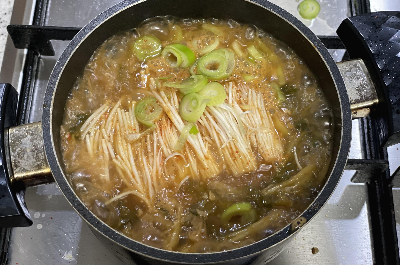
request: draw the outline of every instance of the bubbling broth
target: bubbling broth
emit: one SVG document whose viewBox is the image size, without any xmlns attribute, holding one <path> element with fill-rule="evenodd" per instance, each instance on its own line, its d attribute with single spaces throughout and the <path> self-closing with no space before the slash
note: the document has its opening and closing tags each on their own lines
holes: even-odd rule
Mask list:
<svg viewBox="0 0 400 265">
<path fill-rule="evenodd" d="M 63 157 L 67 176 L 76 193 L 89 210 L 114 229 L 139 242 L 162 249 L 183 252 L 213 252 L 233 249 L 256 242 L 274 233 L 298 217 L 313 201 L 325 182 L 331 155 L 331 110 L 315 78 L 304 63 L 290 48 L 254 26 L 241 24 L 234 21 L 180 19 L 157 17 L 146 21 L 133 30 L 116 34 L 97 49 L 71 92 L 66 104 L 61 133 Z"/>
</svg>

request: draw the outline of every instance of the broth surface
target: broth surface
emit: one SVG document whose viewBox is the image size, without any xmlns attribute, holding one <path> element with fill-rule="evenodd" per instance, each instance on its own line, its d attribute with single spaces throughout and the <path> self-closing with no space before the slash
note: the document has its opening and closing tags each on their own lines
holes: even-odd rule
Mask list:
<svg viewBox="0 0 400 265">
<path fill-rule="evenodd" d="M 146 21 L 136 29 L 114 35 L 97 49 L 74 87 L 66 104 L 61 134 L 63 155 L 67 176 L 77 195 L 92 212 L 111 227 L 131 238 L 148 245 L 173 251 L 202 253 L 229 250 L 253 243 L 274 233 L 295 219 L 309 206 L 325 183 L 331 154 L 331 110 L 315 78 L 304 63 L 290 48 L 253 26 L 240 24 L 234 21 L 178 19 L 158 17 Z M 163 48 L 171 43 L 180 43 L 190 48 L 198 59 L 204 55 L 206 49 L 217 42 L 215 49 L 229 48 L 235 55 L 235 67 L 231 76 L 217 81 L 224 86 L 228 97 L 223 104 L 207 108 L 195 125 L 199 133 L 189 135 L 183 149 L 176 151 L 174 147 L 186 122 L 173 114 L 178 111 L 182 96 L 175 88 L 164 87 L 164 82 L 179 82 L 191 76 L 190 68 L 172 67 L 167 59 L 161 55 L 144 61 L 138 60 L 133 51 L 134 42 L 142 36 L 154 36 L 160 40 Z M 135 104 L 147 96 L 154 96 L 163 108 L 162 118 L 155 123 L 155 129 L 147 133 L 148 127 L 138 122 L 135 117 Z M 249 50 L 253 45 L 262 57 L 255 58 Z M 250 205 L 251 209 L 239 209 Z"/>
</svg>

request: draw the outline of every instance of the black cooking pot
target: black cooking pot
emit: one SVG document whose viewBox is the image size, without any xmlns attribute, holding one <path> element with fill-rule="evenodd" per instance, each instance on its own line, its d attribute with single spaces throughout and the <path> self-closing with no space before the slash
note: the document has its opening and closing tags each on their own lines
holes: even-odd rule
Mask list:
<svg viewBox="0 0 400 265">
<path fill-rule="evenodd" d="M 277 256 L 300 228 L 317 214 L 333 192 L 345 167 L 350 146 L 351 130 L 351 116 L 350 105 L 345 86 L 337 66 L 320 40 L 306 27 L 289 13 L 266 1 L 256 0 L 150 0 L 145 1 L 127 0 L 116 5 L 99 15 L 80 31 L 69 44 L 57 62 L 51 75 L 45 96 L 42 126 L 45 151 L 52 175 L 67 199 L 83 219 L 87 221 L 103 240 L 116 249 L 121 258 L 140 257 L 157 264 L 180 263 L 184 264 L 213 263 L 243 264 L 262 252 L 264 260 L 269 260 Z M 293 222 L 274 234 L 253 244 L 237 249 L 217 253 L 195 254 L 186 254 L 157 249 L 137 242 L 112 229 L 90 212 L 77 196 L 66 178 L 62 157 L 60 137 L 60 127 L 63 121 L 65 104 L 69 94 L 78 76 L 82 74 L 84 68 L 95 50 L 106 40 L 118 32 L 136 27 L 139 23 L 148 18 L 169 15 L 184 18 L 207 18 L 232 19 L 241 23 L 253 24 L 286 44 L 298 54 L 314 74 L 333 110 L 333 117 L 331 125 L 333 133 L 332 157 L 328 172 L 326 183 L 313 203 Z M 48 175 L 44 169 L 42 176 Z"/>
</svg>

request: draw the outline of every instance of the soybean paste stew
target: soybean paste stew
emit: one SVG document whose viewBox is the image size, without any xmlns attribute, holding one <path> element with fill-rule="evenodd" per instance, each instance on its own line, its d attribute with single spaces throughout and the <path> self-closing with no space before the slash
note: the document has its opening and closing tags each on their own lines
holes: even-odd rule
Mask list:
<svg viewBox="0 0 400 265">
<path fill-rule="evenodd" d="M 162 249 L 184 252 L 214 252 L 237 248 L 255 242 L 272 234 L 292 221 L 311 204 L 325 182 L 331 153 L 331 110 L 313 75 L 299 57 L 288 47 L 254 26 L 241 24 L 234 21 L 180 19 L 157 17 L 146 21 L 136 29 L 114 35 L 97 49 L 71 92 L 65 108 L 65 115 L 61 131 L 63 158 L 68 178 L 78 196 L 91 211 L 112 228 L 139 242 Z"/>
</svg>

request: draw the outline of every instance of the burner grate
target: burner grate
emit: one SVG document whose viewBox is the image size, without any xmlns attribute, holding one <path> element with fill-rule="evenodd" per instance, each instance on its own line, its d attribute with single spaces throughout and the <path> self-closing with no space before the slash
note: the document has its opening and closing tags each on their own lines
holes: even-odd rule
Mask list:
<svg viewBox="0 0 400 265">
<path fill-rule="evenodd" d="M 373 259 L 376 264 L 399 264 L 399 252 L 397 242 L 393 201 L 392 186 L 400 182 L 400 167 L 391 177 L 389 173 L 387 155 L 382 135 L 387 135 L 385 120 L 380 117 L 381 112 L 374 111 L 371 117 L 360 119 L 360 127 L 362 142 L 362 159 L 349 159 L 345 170 L 356 170 L 357 172 L 351 180 L 355 183 L 365 183 L 368 191 L 368 201 L 370 224 Z M 56 27 L 45 26 L 49 0 L 37 0 L 34 14 L 33 25 L 9 25 L 8 30 L 17 48 L 28 49 L 25 64 L 18 113 L 18 120 L 19 124 L 29 122 L 29 118 L 33 95 L 42 56 L 54 56 L 54 49 L 51 41 L 58 40 L 70 40 L 81 29 L 77 27 Z M 9 229 L 2 229 L 0 233 L 0 264 L 6 264 L 8 245 L 11 233 Z M 350 13 L 354 16 L 369 12 L 369 0 L 350 0 Z M 329 49 L 344 49 L 345 47 L 340 39 L 336 36 L 319 36 L 325 46 Z"/>
</svg>

